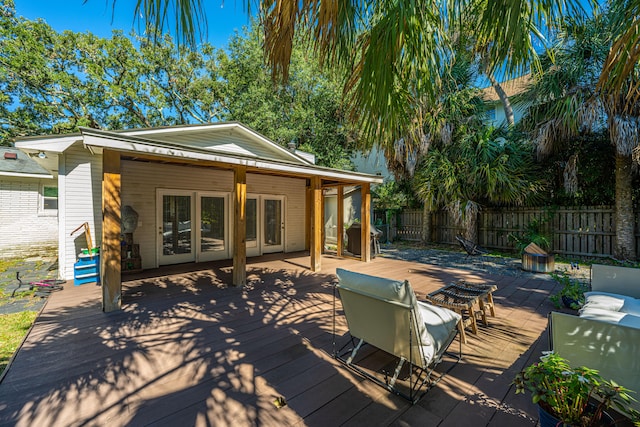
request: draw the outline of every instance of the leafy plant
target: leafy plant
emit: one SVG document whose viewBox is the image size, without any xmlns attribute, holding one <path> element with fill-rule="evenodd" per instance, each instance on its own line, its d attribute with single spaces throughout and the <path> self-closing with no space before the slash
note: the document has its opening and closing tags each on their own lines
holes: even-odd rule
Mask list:
<svg viewBox="0 0 640 427">
<path fill-rule="evenodd" d="M 559 273 L 551 273 L 550 276 L 557 282 L 562 285 L 561 290 L 556 294 L 550 297 L 550 299 L 558 309 L 562 306 L 563 296 L 569 303 L 569 307 L 572 309 L 577 310 L 581 308 L 585 301 L 584 292 L 590 291 L 589 290 L 588 286 L 582 283 L 575 278 L 570 277 L 566 270 Z"/>
<path fill-rule="evenodd" d="M 509 233 L 508 238 L 511 241 L 515 242 L 515 246 L 518 253 L 522 254 L 524 250 L 530 243 L 534 243 L 544 250 L 548 250 L 551 246 L 550 238 L 548 234 L 545 230 L 545 226 L 553 217 L 553 211 L 547 209 L 545 213 L 541 218 L 533 218 L 525 227 L 521 233 Z"/>
<path fill-rule="evenodd" d="M 634 421 L 635 425 L 640 426 L 640 414 L 629 406 L 634 400 L 630 395 L 630 390 L 611 381 L 603 379 L 596 370 L 585 367 L 572 368 L 566 360 L 554 352 L 545 352 L 538 363 L 532 364 L 516 375 L 513 383 L 516 387 L 516 394 L 523 393 L 527 390 L 532 393 L 532 401 L 563 422 L 573 426 L 595 426 L 602 417 L 603 412 L 612 407 L 630 415 Z"/>
</svg>

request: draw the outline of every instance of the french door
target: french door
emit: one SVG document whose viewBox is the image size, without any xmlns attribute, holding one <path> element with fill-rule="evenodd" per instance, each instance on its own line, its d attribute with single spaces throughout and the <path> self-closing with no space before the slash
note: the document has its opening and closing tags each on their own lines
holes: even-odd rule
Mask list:
<svg viewBox="0 0 640 427">
<path fill-rule="evenodd" d="M 189 262 L 200 262 L 229 258 L 229 233 L 228 194 L 222 193 L 197 192 L 177 190 L 158 190 L 157 196 L 158 216 L 158 264 L 162 265 Z"/>
<path fill-rule="evenodd" d="M 284 196 L 262 196 L 262 253 L 283 252 L 284 248 Z"/>
<path fill-rule="evenodd" d="M 260 196 L 253 194 L 248 194 L 246 205 L 246 240 L 247 256 L 257 256 L 268 253 L 280 252 L 284 252 L 285 202 L 285 196 L 267 195 Z"/>
<path fill-rule="evenodd" d="M 201 262 L 231 258 L 230 240 L 231 236 L 230 194 L 226 193 L 157 189 L 158 265 L 164 265 L 191 262 Z M 284 251 L 285 197 L 274 195 L 255 195 L 249 194 L 247 198 L 246 211 L 246 238 L 247 256 L 258 256 L 264 254 Z"/>
<path fill-rule="evenodd" d="M 228 195 L 224 193 L 209 193 L 199 192 L 196 199 L 197 205 L 196 210 L 198 227 L 196 231 L 196 240 L 199 244 L 196 256 L 198 262 L 208 261 L 229 258 L 229 232 Z"/>
</svg>

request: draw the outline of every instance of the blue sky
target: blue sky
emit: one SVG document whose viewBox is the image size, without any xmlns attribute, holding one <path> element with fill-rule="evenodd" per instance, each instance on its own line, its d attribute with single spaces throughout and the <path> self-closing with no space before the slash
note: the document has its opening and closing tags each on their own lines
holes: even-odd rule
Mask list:
<svg viewBox="0 0 640 427">
<path fill-rule="evenodd" d="M 76 32 L 90 32 L 101 37 L 110 37 L 112 29 L 121 29 L 127 34 L 133 29 L 137 29 L 134 19 L 135 0 L 116 0 L 115 5 L 115 12 L 112 16 L 113 0 L 88 0 L 84 5 L 82 0 L 15 0 L 15 6 L 17 14 L 32 20 L 42 18 L 57 31 L 70 30 Z M 241 31 L 242 27 L 249 24 L 248 16 L 245 10 L 245 0 L 203 0 L 206 7 L 208 26 L 208 33 L 207 40 L 216 47 L 222 48 L 227 46 L 229 37 L 233 35 L 235 30 Z"/>
</svg>

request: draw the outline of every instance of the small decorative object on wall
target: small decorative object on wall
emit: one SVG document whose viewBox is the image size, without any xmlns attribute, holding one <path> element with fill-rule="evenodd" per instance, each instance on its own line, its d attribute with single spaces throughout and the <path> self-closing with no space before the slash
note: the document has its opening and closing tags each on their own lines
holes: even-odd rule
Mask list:
<svg viewBox="0 0 640 427">
<path fill-rule="evenodd" d="M 121 219 L 122 233 L 124 234 L 129 233 L 133 233 L 136 229 L 138 225 L 138 220 L 139 216 L 137 212 L 129 205 L 125 205 L 122 209 L 121 214 Z"/>
<path fill-rule="evenodd" d="M 133 243 L 133 233 L 137 228 L 139 215 L 129 204 L 122 207 L 121 216 L 122 237 L 121 246 L 121 272 L 131 272 L 142 270 L 141 263 L 140 250 L 139 245 Z"/>
</svg>

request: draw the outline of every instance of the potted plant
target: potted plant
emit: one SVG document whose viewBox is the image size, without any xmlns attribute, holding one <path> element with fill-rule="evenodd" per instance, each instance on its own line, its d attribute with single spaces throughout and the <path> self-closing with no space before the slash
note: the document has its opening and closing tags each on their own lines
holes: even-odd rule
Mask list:
<svg viewBox="0 0 640 427">
<path fill-rule="evenodd" d="M 561 307 L 561 303 L 566 307 L 575 310 L 579 310 L 584 305 L 585 299 L 584 293 L 590 290 L 587 286 L 575 278 L 570 277 L 566 270 L 559 273 L 550 273 L 551 277 L 559 283 L 562 287 L 558 293 L 550 297 L 551 301 L 559 308 Z"/>
<path fill-rule="evenodd" d="M 516 375 L 513 383 L 516 387 L 516 393 L 524 393 L 526 389 L 532 393 L 532 402 L 538 405 L 541 427 L 550 426 L 574 426 L 578 427 L 592 426 L 615 425 L 615 421 L 606 411 L 610 408 L 614 407 L 622 412 L 630 415 L 635 425 L 640 426 L 640 414 L 629 406 L 634 399 L 629 395 L 630 391 L 612 381 L 604 380 L 597 371 L 586 367 L 572 368 L 567 361 L 557 354 L 552 352 L 543 352 L 540 362 L 530 365 Z"/>
</svg>

